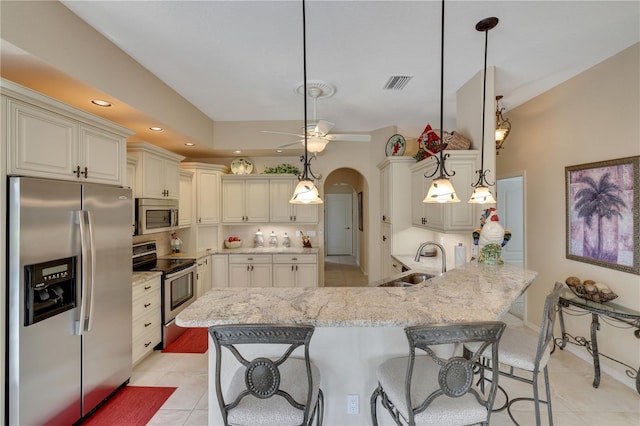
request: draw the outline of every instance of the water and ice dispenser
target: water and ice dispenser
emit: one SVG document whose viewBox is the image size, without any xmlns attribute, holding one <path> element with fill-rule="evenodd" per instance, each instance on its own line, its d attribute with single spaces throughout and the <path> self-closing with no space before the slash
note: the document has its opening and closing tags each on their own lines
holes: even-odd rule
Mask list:
<svg viewBox="0 0 640 426">
<path fill-rule="evenodd" d="M 33 324 L 74 308 L 77 301 L 77 279 L 76 272 L 77 256 L 69 257 L 25 266 L 24 276 L 25 296 L 25 326 Z"/>
</svg>

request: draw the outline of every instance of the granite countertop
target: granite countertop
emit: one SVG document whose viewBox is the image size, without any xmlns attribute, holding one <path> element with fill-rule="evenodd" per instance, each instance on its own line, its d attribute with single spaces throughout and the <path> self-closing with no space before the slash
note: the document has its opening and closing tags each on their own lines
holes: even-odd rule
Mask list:
<svg viewBox="0 0 640 426">
<path fill-rule="evenodd" d="M 183 252 L 158 257 L 160 258 L 193 258 L 198 259 L 206 255 L 219 254 L 316 254 L 319 252 L 319 248 L 290 247 L 288 248 L 280 246 L 281 247 L 265 247 L 261 248 L 247 247 L 242 247 L 235 249 L 208 249 L 204 251 L 196 252 Z"/>
<path fill-rule="evenodd" d="M 471 262 L 462 267 L 457 268 L 412 287 L 376 287 L 266 288 L 218 288 L 210 290 L 179 314 L 176 321 L 181 327 L 202 327 L 238 323 L 284 323 L 311 324 L 318 327 L 371 327 L 408 326 L 429 323 L 494 320 L 505 314 L 515 299 L 523 293 L 537 276 L 537 272 L 531 271 L 512 265 L 487 265 Z M 424 268 L 411 270 L 380 281 L 385 281 L 418 272 L 433 272 L 433 268 L 427 268 L 426 263 Z"/>
<path fill-rule="evenodd" d="M 162 273 L 158 271 L 134 271 L 132 274 L 132 285 L 134 286 L 138 284 L 140 284 L 156 277 L 161 277 Z"/>
</svg>

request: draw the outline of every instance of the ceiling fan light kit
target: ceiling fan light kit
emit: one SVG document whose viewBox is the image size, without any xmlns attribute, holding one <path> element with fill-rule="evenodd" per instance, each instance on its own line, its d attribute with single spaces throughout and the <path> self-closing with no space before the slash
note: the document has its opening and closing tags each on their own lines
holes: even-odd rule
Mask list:
<svg viewBox="0 0 640 426">
<path fill-rule="evenodd" d="M 443 150 L 444 138 L 440 137 L 440 144 L 439 157 L 435 157 L 437 162 L 437 166 L 433 173 L 429 175 L 424 175 L 425 178 L 430 178 L 434 176 L 439 172 L 439 176 L 434 180 L 430 187 L 426 196 L 423 201 L 425 203 L 455 203 L 460 201 L 456 194 L 453 186 L 449 179 L 455 172 L 450 173 L 446 170 L 445 161 L 449 156 L 449 154 L 443 154 Z M 442 0 L 441 31 L 441 37 L 440 98 L 440 129 L 443 129 L 444 73 L 444 36 L 445 14 L 445 1 Z"/>
<path fill-rule="evenodd" d="M 486 90 L 487 49 L 488 43 L 488 32 L 496 26 L 500 20 L 496 17 L 489 17 L 478 22 L 475 27 L 477 31 L 484 32 L 485 36 L 484 64 L 483 79 L 482 115 L 481 157 L 481 168 L 475 172 L 478 174 L 478 180 L 472 184 L 474 190 L 468 202 L 472 204 L 495 204 L 496 201 L 488 187 L 495 185 L 487 181 L 486 176 L 489 171 L 484 169 L 484 151 L 485 129 Z"/>
</svg>

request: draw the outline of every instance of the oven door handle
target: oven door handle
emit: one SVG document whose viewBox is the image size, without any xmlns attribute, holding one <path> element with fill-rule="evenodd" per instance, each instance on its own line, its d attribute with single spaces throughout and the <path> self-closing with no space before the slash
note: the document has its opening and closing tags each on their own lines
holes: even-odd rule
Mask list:
<svg viewBox="0 0 640 426">
<path fill-rule="evenodd" d="M 195 271 L 196 269 L 196 263 L 193 264 L 193 265 L 189 267 L 170 274 L 165 275 L 164 280 L 166 281 L 164 282 L 169 281 L 175 278 Z"/>
</svg>

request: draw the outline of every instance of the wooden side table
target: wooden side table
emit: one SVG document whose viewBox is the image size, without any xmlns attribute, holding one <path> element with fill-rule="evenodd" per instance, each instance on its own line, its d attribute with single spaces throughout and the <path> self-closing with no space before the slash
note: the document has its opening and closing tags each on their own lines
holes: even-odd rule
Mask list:
<svg viewBox="0 0 640 426">
<path fill-rule="evenodd" d="M 597 332 L 600 327 L 599 317 L 609 318 L 617 323 L 627 324 L 628 328 L 635 329 L 633 332 L 636 338 L 640 339 L 640 312 L 619 305 L 611 302 L 599 303 L 583 299 L 578 297 L 568 289 L 565 289 L 561 295 L 558 304 L 559 319 L 562 337 L 555 339 L 555 344 L 562 349 L 569 343 L 584 347 L 593 356 L 594 374 L 593 388 L 598 388 L 600 381 L 600 364 L 599 357 L 602 356 L 627 367 L 626 375 L 635 380 L 636 390 L 640 394 L 640 370 L 625 363 L 604 354 L 599 353 L 597 341 Z M 569 315 L 584 315 L 591 313 L 592 318 L 590 340 L 584 337 L 572 335 L 566 332 L 564 323 L 563 312 Z"/>
</svg>

